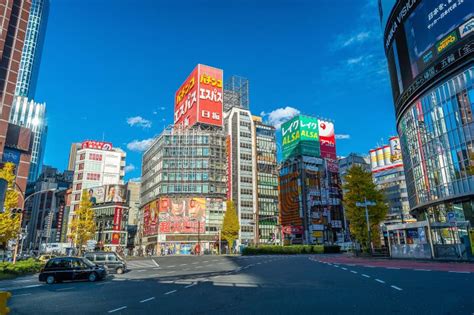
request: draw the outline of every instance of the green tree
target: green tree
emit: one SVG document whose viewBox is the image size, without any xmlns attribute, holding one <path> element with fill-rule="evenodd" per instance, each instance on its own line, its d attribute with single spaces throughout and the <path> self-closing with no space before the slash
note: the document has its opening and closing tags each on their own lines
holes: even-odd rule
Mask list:
<svg viewBox="0 0 474 315">
<path fill-rule="evenodd" d="M 221 237 L 226 240 L 229 246 L 229 249 L 232 249 L 234 241 L 238 238 L 239 232 L 240 227 L 237 214 L 234 206 L 233 201 L 229 200 L 226 204 L 226 212 L 224 216 L 223 223 L 221 231 Z"/>
<path fill-rule="evenodd" d="M 350 229 L 351 233 L 366 251 L 370 248 L 365 212 L 365 208 L 356 206 L 356 202 L 373 201 L 377 205 L 368 207 L 369 220 L 372 242 L 377 245 L 380 245 L 379 225 L 385 218 L 388 211 L 388 207 L 385 201 L 383 193 L 377 189 L 372 179 L 372 175 L 359 166 L 353 166 L 348 172 L 345 177 L 346 183 L 343 187 L 345 191 L 343 203 L 347 218 L 350 223 Z"/>
<path fill-rule="evenodd" d="M 20 215 L 13 213 L 13 209 L 17 208 L 18 204 L 18 191 L 15 190 L 15 164 L 11 163 L 5 163 L 1 169 L 0 167 L 0 179 L 3 179 L 7 181 L 7 190 L 5 196 L 5 200 L 3 205 L 3 209 L 0 209 L 0 246 L 5 247 L 9 240 L 13 239 L 17 237 L 20 230 Z"/>
<path fill-rule="evenodd" d="M 90 197 L 87 190 L 83 190 L 81 199 L 78 210 L 74 212 L 73 218 L 71 224 L 71 233 L 69 236 L 72 240 L 78 250 L 80 256 L 82 254 L 82 250 L 87 241 L 93 239 L 95 233 L 96 227 L 94 219 L 94 212 L 91 207 Z"/>
</svg>

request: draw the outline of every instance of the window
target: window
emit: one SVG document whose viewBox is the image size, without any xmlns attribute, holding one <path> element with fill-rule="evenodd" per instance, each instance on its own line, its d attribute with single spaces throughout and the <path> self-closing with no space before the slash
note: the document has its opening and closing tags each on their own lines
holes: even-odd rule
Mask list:
<svg viewBox="0 0 474 315">
<path fill-rule="evenodd" d="M 107 261 L 111 261 L 112 262 L 117 261 L 117 259 L 115 255 L 113 254 L 107 254 Z"/>
<path fill-rule="evenodd" d="M 98 161 L 102 161 L 102 154 L 92 153 L 89 154 L 89 159 L 92 160 Z"/>
<path fill-rule="evenodd" d="M 83 178 L 83 173 L 81 172 L 77 174 L 77 180 L 82 180 Z"/>
<path fill-rule="evenodd" d="M 76 183 L 75 190 L 81 190 L 82 188 L 82 183 L 78 183 L 77 185 Z"/>
<path fill-rule="evenodd" d="M 87 180 L 100 180 L 100 174 L 96 173 L 87 173 L 87 177 L 86 175 Z"/>
<path fill-rule="evenodd" d="M 78 169 L 79 170 L 83 170 L 84 168 L 84 163 L 80 163 Z"/>
<path fill-rule="evenodd" d="M 84 160 L 85 158 L 85 153 L 81 153 L 80 156 L 79 160 Z"/>
</svg>

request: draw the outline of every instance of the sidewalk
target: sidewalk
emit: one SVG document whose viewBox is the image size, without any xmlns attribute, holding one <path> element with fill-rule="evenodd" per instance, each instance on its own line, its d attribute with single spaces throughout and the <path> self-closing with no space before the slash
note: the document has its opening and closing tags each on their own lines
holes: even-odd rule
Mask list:
<svg viewBox="0 0 474 315">
<path fill-rule="evenodd" d="M 330 263 L 349 265 L 356 265 L 368 267 L 394 268 L 418 270 L 423 270 L 444 271 L 451 272 L 474 273 L 474 263 L 466 262 L 449 262 L 437 261 L 415 260 L 406 260 L 382 258 L 358 257 L 343 255 L 334 256 L 317 255 L 318 261 Z"/>
</svg>

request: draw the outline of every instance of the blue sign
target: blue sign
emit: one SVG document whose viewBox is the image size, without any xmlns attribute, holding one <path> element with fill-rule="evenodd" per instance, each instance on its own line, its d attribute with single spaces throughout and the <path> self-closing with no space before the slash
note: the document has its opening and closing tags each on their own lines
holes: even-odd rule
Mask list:
<svg viewBox="0 0 474 315">
<path fill-rule="evenodd" d="M 15 164 L 15 165 L 19 165 L 20 161 L 21 152 L 17 150 L 8 148 L 4 148 L 3 159 L 2 157 L 3 162 L 11 162 Z"/>
<path fill-rule="evenodd" d="M 451 222 L 456 221 L 455 218 L 455 213 L 453 212 L 448 212 L 447 215 L 448 222 Z"/>
</svg>

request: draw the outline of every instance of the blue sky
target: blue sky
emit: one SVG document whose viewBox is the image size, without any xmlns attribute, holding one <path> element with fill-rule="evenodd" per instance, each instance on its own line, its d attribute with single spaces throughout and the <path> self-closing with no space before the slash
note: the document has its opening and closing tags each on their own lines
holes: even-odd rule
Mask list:
<svg viewBox="0 0 474 315">
<path fill-rule="evenodd" d="M 70 143 L 87 139 L 106 140 L 127 151 L 128 178 L 140 177 L 141 152 L 148 142 L 172 121 L 174 92 L 198 62 L 224 69 L 224 77 L 237 74 L 250 80 L 250 110 L 256 114 L 265 113 L 264 118 L 276 124 L 297 110 L 302 113 L 333 119 L 336 133 L 351 136 L 336 143 L 338 155 L 346 155 L 351 152 L 365 153 L 396 132 L 393 106 L 375 0 L 328 0 L 232 1 L 204 0 L 189 1 L 115 0 L 52 0 L 35 100 L 47 103 L 49 129 L 44 163 L 62 169 L 66 168 Z"/>
</svg>

